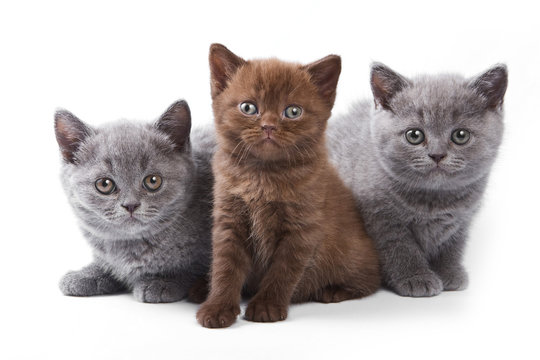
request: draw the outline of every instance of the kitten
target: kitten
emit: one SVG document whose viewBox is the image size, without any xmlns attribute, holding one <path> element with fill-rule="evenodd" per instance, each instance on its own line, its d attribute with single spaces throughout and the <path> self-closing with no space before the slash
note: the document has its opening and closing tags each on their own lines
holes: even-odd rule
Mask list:
<svg viewBox="0 0 540 360">
<path fill-rule="evenodd" d="M 83 233 L 94 251 L 94 262 L 79 271 L 69 272 L 61 279 L 60 288 L 65 295 L 80 296 L 102 295 L 132 290 L 137 301 L 152 303 L 180 301 L 194 280 L 207 272 L 210 260 L 212 181 L 210 162 L 215 140 L 209 130 L 195 131 L 190 142 L 191 117 L 189 107 L 184 100 L 173 104 L 155 124 L 140 124 L 120 122 L 97 128 L 89 127 L 67 111 L 57 111 L 55 118 L 56 136 L 63 159 L 61 178 L 70 203 L 79 221 Z"/>
<path fill-rule="evenodd" d="M 250 321 L 271 322 L 286 319 L 289 303 L 310 301 L 335 302 L 366 296 L 376 291 L 380 283 L 378 258 L 372 241 L 366 236 L 351 193 L 344 185 L 328 161 L 324 134 L 334 101 L 341 65 L 340 57 L 332 55 L 305 66 L 282 62 L 276 59 L 245 61 L 220 44 L 213 44 L 210 49 L 211 85 L 218 145 L 213 161 L 215 180 L 214 200 L 213 257 L 210 292 L 208 298 L 198 311 L 197 319 L 204 327 L 227 327 L 233 323 L 240 312 L 241 292 L 252 297 L 245 312 L 245 318 Z"/>
<path fill-rule="evenodd" d="M 503 135 L 503 100 L 507 85 L 507 71 L 505 65 L 497 65 L 478 77 L 468 79 L 455 75 L 424 76 L 412 79 L 405 78 L 384 65 L 376 63 L 371 68 L 371 84 L 376 106 L 366 101 L 356 104 L 349 113 L 330 122 L 328 139 L 332 158 L 345 182 L 353 190 L 365 221 L 368 234 L 373 237 L 381 257 L 383 282 L 399 294 L 405 296 L 434 296 L 445 290 L 459 290 L 467 288 L 468 276 L 461 262 L 463 250 L 472 218 L 477 210 Z"/>
</svg>

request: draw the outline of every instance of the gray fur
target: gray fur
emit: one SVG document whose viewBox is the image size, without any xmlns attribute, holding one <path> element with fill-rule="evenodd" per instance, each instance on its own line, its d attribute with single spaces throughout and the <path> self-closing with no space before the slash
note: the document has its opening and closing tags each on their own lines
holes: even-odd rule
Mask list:
<svg viewBox="0 0 540 360">
<path fill-rule="evenodd" d="M 364 219 L 368 233 L 374 240 L 380 253 L 384 283 L 402 296 L 434 296 L 445 290 L 461 290 L 467 288 L 468 276 L 461 262 L 464 247 L 472 217 L 476 213 L 501 141 L 503 132 L 503 118 L 502 103 L 507 81 L 507 73 L 505 65 L 498 65 L 476 78 L 468 79 L 455 75 L 423 76 L 408 80 L 380 63 L 372 66 L 372 87 L 376 104 L 364 100 L 354 105 L 348 114 L 334 118 L 329 124 L 328 141 L 332 160 L 346 183 L 353 191 Z M 411 145 L 405 138 L 406 131 L 413 128 L 423 129 L 426 141 L 418 145 Z M 455 129 L 467 129 L 473 134 L 466 145 L 457 145 L 449 138 Z M 439 166 L 429 155 L 435 153 L 446 154 Z"/>
<path fill-rule="evenodd" d="M 210 263 L 212 187 L 213 180 L 210 165 L 210 161 L 215 145 L 213 131 L 209 129 L 196 129 L 189 138 L 191 120 L 187 103 L 181 101 L 172 105 L 155 124 L 137 124 L 123 121 L 96 128 L 89 127 L 67 111 L 57 111 L 55 123 L 56 134 L 63 157 L 61 179 L 69 201 L 78 219 L 83 233 L 93 250 L 94 262 L 81 270 L 67 273 L 61 280 L 60 287 L 64 295 L 87 296 L 132 291 L 138 301 L 155 303 L 178 301 L 186 296 L 188 289 L 197 278 L 206 274 Z M 96 191 L 95 180 L 106 176 L 116 182 L 118 191 L 107 196 Z M 163 180 L 161 188 L 153 194 L 143 187 L 142 181 L 148 174 L 160 174 Z M 132 218 L 129 211 L 121 206 L 127 203 L 140 203 Z"/>
</svg>

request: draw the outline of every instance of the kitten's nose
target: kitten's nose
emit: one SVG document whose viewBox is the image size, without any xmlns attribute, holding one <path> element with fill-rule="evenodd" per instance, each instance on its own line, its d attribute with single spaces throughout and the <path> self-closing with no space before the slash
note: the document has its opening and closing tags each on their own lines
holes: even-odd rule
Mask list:
<svg viewBox="0 0 540 360">
<path fill-rule="evenodd" d="M 124 205 L 123 203 L 122 207 L 125 208 L 132 216 L 133 214 L 133 212 L 142 204 L 138 203 L 135 203 L 137 204 L 128 204 Z"/>
<path fill-rule="evenodd" d="M 274 131 L 277 129 L 276 126 L 272 125 L 262 125 L 262 129 L 267 132 Z"/>
<path fill-rule="evenodd" d="M 271 138 L 272 132 L 278 129 L 275 127 L 277 126 L 264 124 L 262 125 L 262 129 L 266 134 L 267 138 Z"/>
<path fill-rule="evenodd" d="M 446 157 L 446 154 L 429 154 L 429 158 L 430 157 L 438 164 L 442 159 Z"/>
</svg>

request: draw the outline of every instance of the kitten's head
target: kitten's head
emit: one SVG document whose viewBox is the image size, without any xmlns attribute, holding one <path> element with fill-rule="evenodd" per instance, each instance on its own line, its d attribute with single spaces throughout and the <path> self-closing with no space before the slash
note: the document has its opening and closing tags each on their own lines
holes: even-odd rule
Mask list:
<svg viewBox="0 0 540 360">
<path fill-rule="evenodd" d="M 189 135 L 191 124 L 189 107 L 185 101 L 179 101 L 171 106 L 155 124 L 138 124 L 126 122 L 119 122 L 97 128 L 90 127 L 66 111 L 58 111 L 55 116 L 55 126 L 56 136 L 63 159 L 62 180 L 70 201 L 84 229 L 100 237 L 110 239 L 125 239 L 144 232 L 158 231 L 162 224 L 189 201 L 191 185 L 193 180 L 194 166 L 190 153 Z"/>
<path fill-rule="evenodd" d="M 467 79 L 457 75 L 424 76 L 411 79 L 406 78 L 382 64 L 377 63 L 372 65 L 371 76 L 371 85 L 375 101 L 375 115 L 372 120 L 371 131 L 378 153 L 378 159 L 389 174 L 395 178 L 414 187 L 434 189 L 451 189 L 467 185 L 485 176 L 488 172 L 496 156 L 503 134 L 503 120 L 502 104 L 507 85 L 507 70 L 505 65 L 497 65 L 477 77 Z"/>
<path fill-rule="evenodd" d="M 324 144 L 324 131 L 335 99 L 337 83 L 341 69 L 341 60 L 339 56 L 331 55 L 308 65 L 303 65 L 288 63 L 274 59 L 247 61 L 237 56 L 222 45 L 213 44 L 210 49 L 211 86 L 215 119 L 221 148 L 242 161 L 252 159 L 265 162 L 306 160 L 316 156 L 316 150 Z"/>
</svg>

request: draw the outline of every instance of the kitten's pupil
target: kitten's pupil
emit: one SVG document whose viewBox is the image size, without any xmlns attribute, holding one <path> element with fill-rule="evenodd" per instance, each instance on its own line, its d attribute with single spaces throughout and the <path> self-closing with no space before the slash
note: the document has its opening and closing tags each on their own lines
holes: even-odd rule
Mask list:
<svg viewBox="0 0 540 360">
<path fill-rule="evenodd" d="M 296 106 L 289 106 L 285 109 L 284 113 L 285 117 L 292 119 L 298 118 L 302 113 L 302 109 L 300 107 Z"/>
<path fill-rule="evenodd" d="M 458 145 L 463 145 L 467 143 L 469 141 L 470 137 L 470 132 L 464 129 L 459 129 L 453 132 L 451 137 L 452 141 Z"/>
<path fill-rule="evenodd" d="M 112 193 L 115 189 L 115 182 L 108 178 L 101 178 L 96 181 L 95 184 L 96 189 L 101 193 L 107 195 Z"/>
<path fill-rule="evenodd" d="M 145 177 L 143 181 L 143 185 L 147 190 L 152 192 L 156 191 L 161 188 L 162 182 L 162 178 L 158 175 L 149 175 Z"/>
<path fill-rule="evenodd" d="M 240 109 L 244 114 L 249 115 L 253 115 L 257 113 L 257 108 L 254 104 L 247 102 L 245 102 L 240 104 Z"/>
<path fill-rule="evenodd" d="M 408 142 L 414 145 L 417 145 L 423 142 L 425 137 L 423 132 L 421 130 L 417 129 L 412 129 L 407 131 L 405 135 Z"/>
</svg>

